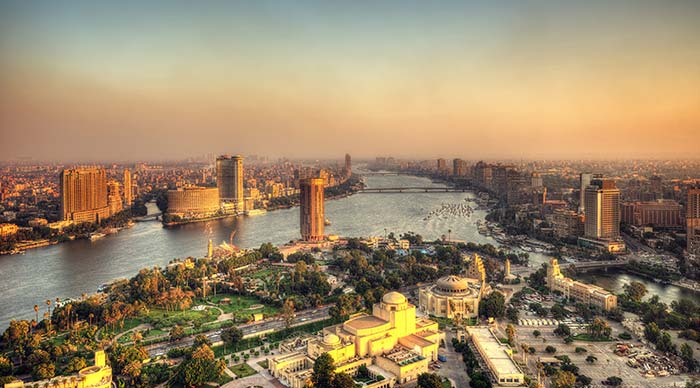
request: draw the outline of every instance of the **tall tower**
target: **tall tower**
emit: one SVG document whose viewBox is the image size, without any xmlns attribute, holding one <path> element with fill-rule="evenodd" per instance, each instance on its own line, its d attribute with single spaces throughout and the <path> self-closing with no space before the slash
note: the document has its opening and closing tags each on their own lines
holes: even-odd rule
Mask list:
<svg viewBox="0 0 700 388">
<path fill-rule="evenodd" d="M 67 169 L 62 171 L 60 177 L 60 189 L 61 193 L 60 210 L 62 220 L 70 220 L 78 223 L 85 222 L 93 223 L 98 222 L 110 216 L 110 209 L 108 205 L 107 182 L 105 169 L 101 168 L 92 167 L 88 168 Z"/>
<path fill-rule="evenodd" d="M 325 220 L 324 211 L 324 181 L 320 178 L 308 178 L 300 181 L 300 227 L 302 239 L 306 241 L 322 241 L 324 237 L 324 224 Z"/>
<path fill-rule="evenodd" d="M 690 188 L 688 192 L 686 208 L 687 245 L 687 249 L 688 253 L 700 256 L 700 188 Z"/>
<path fill-rule="evenodd" d="M 219 196 L 222 201 L 228 202 L 232 202 L 235 206 L 236 211 L 243 212 L 244 191 L 243 184 L 243 157 L 239 155 L 231 156 L 227 155 L 223 155 L 218 157 L 216 161 L 217 183 L 217 187 L 219 191 Z"/>
<path fill-rule="evenodd" d="M 132 188 L 131 173 L 129 169 L 125 169 L 123 178 L 124 202 L 125 207 L 130 207 L 132 204 Z"/>
<path fill-rule="evenodd" d="M 585 207 L 585 236 L 597 239 L 617 239 L 620 235 L 620 191 L 616 186 L 614 181 L 609 179 L 593 179 L 590 184 L 585 190 L 585 195 L 584 199 Z"/>
<path fill-rule="evenodd" d="M 351 158 L 350 154 L 346 154 L 345 157 L 345 173 L 347 177 L 350 177 L 352 175 L 352 171 Z"/>
<path fill-rule="evenodd" d="M 212 239 L 209 239 L 208 241 L 207 254 L 207 258 L 211 258 L 213 255 L 213 244 Z"/>
<path fill-rule="evenodd" d="M 585 190 L 590 184 L 592 177 L 592 173 L 581 173 L 579 178 L 580 188 L 580 192 L 579 213 L 585 213 Z"/>
</svg>

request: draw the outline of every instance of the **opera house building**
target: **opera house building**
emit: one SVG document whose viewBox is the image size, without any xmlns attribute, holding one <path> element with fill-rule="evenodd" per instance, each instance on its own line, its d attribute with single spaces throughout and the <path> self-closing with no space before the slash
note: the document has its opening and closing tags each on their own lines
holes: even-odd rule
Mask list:
<svg viewBox="0 0 700 388">
<path fill-rule="evenodd" d="M 306 387 L 312 375 L 314 361 L 324 352 L 333 357 L 337 373 L 343 372 L 355 377 L 361 364 L 366 366 L 372 379 L 363 386 L 369 388 L 388 388 L 414 380 L 422 373 L 427 372 L 429 363 L 437 359 L 439 345 L 444 339 L 444 333 L 439 330 L 437 323 L 426 318 L 416 318 L 416 306 L 409 303 L 405 296 L 397 292 L 389 292 L 383 296 L 381 302 L 375 304 L 371 315 L 363 314 L 352 318 L 343 323 L 325 328 L 320 336 L 308 340 L 305 347 L 297 351 L 285 352 L 269 359 L 268 366 L 270 373 L 285 385 L 295 388 Z"/>
<path fill-rule="evenodd" d="M 436 317 L 457 318 L 473 318 L 478 316 L 479 302 L 490 290 L 485 278 L 485 272 L 482 260 L 478 255 L 473 255 L 466 277 L 452 275 L 441 278 L 434 284 L 419 289 L 419 307 L 421 311 Z"/>
</svg>

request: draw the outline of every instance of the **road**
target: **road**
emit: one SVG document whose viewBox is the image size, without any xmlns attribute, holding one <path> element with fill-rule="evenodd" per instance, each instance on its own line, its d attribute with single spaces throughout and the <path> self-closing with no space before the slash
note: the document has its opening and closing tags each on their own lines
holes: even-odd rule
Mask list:
<svg viewBox="0 0 700 388">
<path fill-rule="evenodd" d="M 284 328 L 285 324 L 284 319 L 276 317 L 262 321 L 238 326 L 242 331 L 245 336 L 250 336 L 255 334 Z M 294 320 L 291 326 L 297 326 L 329 318 L 328 310 L 332 306 L 323 306 L 316 309 L 303 310 L 296 313 Z M 153 357 L 165 354 L 172 348 L 191 346 L 194 342 L 194 336 L 190 336 L 179 341 L 173 342 L 164 342 L 146 346 L 150 356 Z M 213 343 L 221 341 L 221 329 L 217 329 L 211 331 L 202 333 Z"/>
</svg>

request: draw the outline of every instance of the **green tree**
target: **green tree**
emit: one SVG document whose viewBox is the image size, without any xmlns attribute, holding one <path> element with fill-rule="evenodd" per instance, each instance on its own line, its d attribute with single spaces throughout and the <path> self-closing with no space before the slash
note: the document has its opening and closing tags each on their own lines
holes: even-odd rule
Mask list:
<svg viewBox="0 0 700 388">
<path fill-rule="evenodd" d="M 441 378 L 437 375 L 433 373 L 422 373 L 418 376 L 417 385 L 418 388 L 441 388 L 442 384 Z"/>
<path fill-rule="evenodd" d="M 505 313 L 505 299 L 503 294 L 497 291 L 494 291 L 486 298 L 479 304 L 480 315 L 485 317 L 494 318 L 500 318 L 504 317 Z"/>
<path fill-rule="evenodd" d="M 183 338 L 184 338 L 186 334 L 184 328 L 178 325 L 177 325 L 171 329 L 169 335 L 169 339 L 171 342 L 178 341 Z"/>
<path fill-rule="evenodd" d="M 71 358 L 66 366 L 66 370 L 71 373 L 76 372 L 86 367 L 86 362 L 85 358 L 81 357 L 75 357 Z"/>
<path fill-rule="evenodd" d="M 515 328 L 512 324 L 508 324 L 506 328 L 506 332 L 508 337 L 508 341 L 511 346 L 513 346 L 515 342 L 516 329 Z"/>
<path fill-rule="evenodd" d="M 597 361 L 597 357 L 593 355 L 588 355 L 586 358 L 586 362 L 592 364 Z"/>
<path fill-rule="evenodd" d="M 226 328 L 222 331 L 221 336 L 222 340 L 229 346 L 235 347 L 243 338 L 243 332 L 238 328 L 234 326 Z"/>
<path fill-rule="evenodd" d="M 539 337 L 541 334 L 542 333 L 538 330 L 534 330 L 533 333 L 532 333 L 534 337 Z"/>
<path fill-rule="evenodd" d="M 631 283 L 624 286 L 624 291 L 626 296 L 627 296 L 632 300 L 636 302 L 640 302 L 646 294 L 647 292 L 646 286 L 642 283 L 637 281 L 632 281 Z"/>
<path fill-rule="evenodd" d="M 4 356 L 0 355 L 0 376 L 8 376 L 12 374 L 13 369 L 13 365 L 10 359 Z"/>
<path fill-rule="evenodd" d="M 285 300 L 281 313 L 285 323 L 285 328 L 289 328 L 293 322 L 295 315 L 295 308 L 293 300 L 289 298 Z"/>
<path fill-rule="evenodd" d="M 558 350 L 556 348 L 550 345 L 548 345 L 545 349 L 546 352 L 549 353 L 554 353 Z"/>
<path fill-rule="evenodd" d="M 201 345 L 199 348 L 195 349 L 189 357 L 179 366 L 178 377 L 181 382 L 189 386 L 199 386 L 207 382 L 216 381 L 221 375 L 225 367 L 222 361 L 217 361 L 212 350 L 206 345 Z"/>
<path fill-rule="evenodd" d="M 607 322 L 600 318 L 595 318 L 593 322 L 588 325 L 587 330 L 592 337 L 598 339 L 609 338 L 611 334 L 611 329 Z"/>
<path fill-rule="evenodd" d="M 610 386 L 617 386 L 621 385 L 623 381 L 622 378 L 621 378 L 617 376 L 611 376 L 607 378 L 606 381 Z"/>
<path fill-rule="evenodd" d="M 669 333 L 665 331 L 664 331 L 660 337 L 658 339 L 656 343 L 656 349 L 663 352 L 673 352 L 676 348 L 674 343 L 673 345 L 672 339 Z"/>
<path fill-rule="evenodd" d="M 560 323 L 556 329 L 554 330 L 554 334 L 555 334 L 562 337 L 566 337 L 571 335 L 571 330 L 569 326 L 563 323 Z"/>
<path fill-rule="evenodd" d="M 341 372 L 336 374 L 333 379 L 333 383 L 332 384 L 333 388 L 355 388 L 355 383 L 352 377 L 346 373 Z"/>
<path fill-rule="evenodd" d="M 576 383 L 576 377 L 573 373 L 566 371 L 558 371 L 553 381 L 553 386 L 556 388 L 573 388 Z"/>
<path fill-rule="evenodd" d="M 650 322 L 652 323 L 647 323 L 644 327 L 644 335 L 647 340 L 652 343 L 656 343 L 661 335 L 661 331 L 657 324 L 654 322 Z"/>
<path fill-rule="evenodd" d="M 32 375 L 33 379 L 38 380 L 42 380 L 49 379 L 55 376 L 55 365 L 50 362 L 46 362 L 41 364 L 36 365 L 32 370 Z"/>
<path fill-rule="evenodd" d="M 693 372 L 696 368 L 697 363 L 693 356 L 693 350 L 691 346 L 686 343 L 683 343 L 680 348 L 680 356 L 683 360 L 689 372 Z"/>
<path fill-rule="evenodd" d="M 333 358 L 327 353 L 322 353 L 316 360 L 314 364 L 311 380 L 315 388 L 333 388 L 333 380 L 335 367 Z"/>
</svg>

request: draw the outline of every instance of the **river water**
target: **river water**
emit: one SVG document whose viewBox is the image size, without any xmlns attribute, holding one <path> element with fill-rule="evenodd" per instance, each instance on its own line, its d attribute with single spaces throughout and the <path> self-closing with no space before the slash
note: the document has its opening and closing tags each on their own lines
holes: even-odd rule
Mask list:
<svg viewBox="0 0 700 388">
<path fill-rule="evenodd" d="M 100 285 L 117 278 L 134 276 L 140 268 L 165 265 L 174 258 L 205 256 L 209 238 L 217 244 L 233 239 L 233 244 L 243 248 L 257 247 L 265 241 L 278 245 L 299 238 L 299 208 L 273 211 L 253 217 L 240 217 L 186 225 L 170 229 L 163 228 L 159 222 L 136 223 L 134 227 L 96 241 L 81 240 L 30 250 L 23 254 L 0 256 L 0 330 L 4 330 L 11 319 L 31 319 L 34 315 L 33 306 L 49 299 L 79 296 L 83 293 L 93 293 Z M 360 193 L 348 197 L 326 202 L 326 216 L 333 224 L 326 227 L 326 233 L 353 237 L 378 236 L 390 232 L 400 233 L 408 231 L 420 234 L 427 240 L 433 240 L 451 231 L 451 239 L 498 245 L 492 238 L 478 234 L 475 223 L 486 216 L 485 210 L 475 210 L 470 216 L 450 214 L 426 218 L 430 212 L 446 204 L 464 204 L 466 198 L 474 198 L 473 193 Z M 594 278 L 602 286 L 617 291 L 631 280 L 640 280 L 646 284 L 651 294 L 656 294 L 668 301 L 693 294 L 676 287 L 658 285 L 635 276 L 615 274 Z M 366 176 L 367 187 L 445 187 L 426 178 L 402 175 L 398 176 Z M 530 265 L 538 265 L 548 259 L 545 255 L 530 253 Z M 151 213 L 157 211 L 154 205 L 149 204 Z"/>
</svg>

